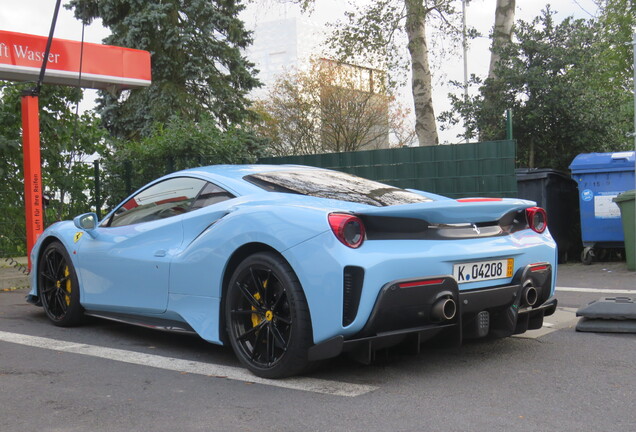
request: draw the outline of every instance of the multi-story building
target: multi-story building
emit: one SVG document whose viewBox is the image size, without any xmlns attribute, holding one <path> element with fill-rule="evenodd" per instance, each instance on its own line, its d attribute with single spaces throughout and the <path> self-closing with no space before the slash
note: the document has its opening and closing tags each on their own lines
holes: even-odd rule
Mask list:
<svg viewBox="0 0 636 432">
<path fill-rule="evenodd" d="M 253 32 L 253 43 L 246 52 L 247 56 L 256 66 L 263 86 L 252 93 L 255 98 L 263 97 L 281 74 L 299 69 L 309 69 L 311 59 L 335 66 L 336 62 L 324 59 L 325 55 L 324 45 L 327 35 L 325 23 L 318 19 L 301 15 L 296 8 L 283 5 L 260 14 L 254 5 L 246 14 L 245 19 L 248 26 Z M 336 80 L 325 84 L 325 88 L 321 95 L 321 103 L 324 112 L 329 103 L 328 95 L 334 95 L 333 87 L 341 87 L 338 94 L 342 95 L 343 91 L 350 92 L 351 103 L 363 99 L 370 105 L 378 106 L 378 100 L 385 98 L 384 79 L 384 72 L 368 68 L 339 64 L 337 69 L 343 83 L 339 84 Z M 365 149 L 385 148 L 389 146 L 388 132 L 388 103 L 386 113 L 377 117 L 377 125 L 371 128 L 375 137 L 362 147 Z M 360 98 L 363 93 L 373 94 L 373 98 Z M 386 133 L 377 132 L 386 129 Z M 328 134 L 323 133 L 324 140 Z M 346 75 L 346 84 L 343 80 Z"/>
</svg>

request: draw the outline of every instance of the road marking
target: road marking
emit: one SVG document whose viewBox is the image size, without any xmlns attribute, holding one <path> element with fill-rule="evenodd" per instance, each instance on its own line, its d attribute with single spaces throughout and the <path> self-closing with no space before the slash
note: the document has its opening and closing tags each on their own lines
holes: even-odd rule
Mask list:
<svg viewBox="0 0 636 432">
<path fill-rule="evenodd" d="M 346 397 L 356 397 L 378 389 L 378 387 L 327 380 L 301 377 L 273 380 L 256 377 L 243 368 L 213 364 L 117 349 L 40 337 L 0 331 L 0 341 L 8 342 L 22 345 L 101 358 L 133 364 L 174 371 L 260 384 L 296 390 Z"/>
<path fill-rule="evenodd" d="M 522 334 L 512 336 L 512 337 L 531 339 L 536 339 L 561 329 L 573 327 L 579 319 L 576 316 L 577 308 L 572 308 L 558 307 L 553 315 L 546 317 L 542 328 L 535 330 L 530 330 Z"/>
<path fill-rule="evenodd" d="M 613 294 L 632 294 L 636 295 L 636 290 L 605 289 L 589 288 L 567 287 L 561 287 L 557 286 L 555 291 L 568 292 L 595 293 L 602 293 L 610 295 Z"/>
</svg>

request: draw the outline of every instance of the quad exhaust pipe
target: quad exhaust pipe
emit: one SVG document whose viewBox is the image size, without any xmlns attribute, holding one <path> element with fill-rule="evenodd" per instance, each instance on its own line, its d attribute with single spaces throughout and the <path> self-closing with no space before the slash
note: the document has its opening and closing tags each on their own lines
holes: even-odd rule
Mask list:
<svg viewBox="0 0 636 432">
<path fill-rule="evenodd" d="M 456 316 L 457 310 L 457 305 L 455 301 L 451 298 L 442 298 L 433 305 L 431 314 L 433 319 L 437 321 L 447 321 L 452 320 Z"/>
<path fill-rule="evenodd" d="M 457 311 L 457 305 L 454 299 L 446 297 L 440 299 L 433 304 L 431 314 L 432 319 L 439 321 L 449 321 L 456 317 Z M 523 306 L 534 306 L 538 299 L 538 290 L 529 282 L 527 282 L 524 287 L 521 296 L 521 302 Z"/>
<path fill-rule="evenodd" d="M 528 306 L 532 306 L 537 302 L 538 298 L 538 293 L 535 287 L 530 284 L 527 284 L 522 293 L 522 301 L 524 305 Z"/>
</svg>

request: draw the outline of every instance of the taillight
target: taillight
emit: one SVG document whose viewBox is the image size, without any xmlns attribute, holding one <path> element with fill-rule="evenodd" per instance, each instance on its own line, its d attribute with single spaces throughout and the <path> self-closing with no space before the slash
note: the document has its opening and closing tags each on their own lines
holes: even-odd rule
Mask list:
<svg viewBox="0 0 636 432">
<path fill-rule="evenodd" d="M 529 265 L 530 271 L 534 272 L 547 270 L 548 268 L 548 264 L 540 263 L 534 263 L 536 264 L 531 264 Z"/>
<path fill-rule="evenodd" d="M 354 215 L 341 213 L 333 213 L 328 216 L 329 224 L 336 237 L 345 245 L 351 248 L 357 248 L 361 246 L 364 240 L 365 234 L 365 229 L 361 220 Z"/>
<path fill-rule="evenodd" d="M 547 227 L 547 215 L 544 209 L 537 207 L 526 208 L 526 217 L 528 222 L 528 226 L 534 231 L 538 233 L 544 232 Z"/>
</svg>

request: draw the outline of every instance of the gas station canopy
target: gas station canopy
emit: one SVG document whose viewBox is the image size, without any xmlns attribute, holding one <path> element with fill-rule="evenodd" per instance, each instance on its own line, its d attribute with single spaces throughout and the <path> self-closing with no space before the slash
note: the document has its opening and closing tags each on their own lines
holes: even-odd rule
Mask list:
<svg viewBox="0 0 636 432">
<path fill-rule="evenodd" d="M 58 39 L 53 39 L 48 59 L 44 83 L 67 85 L 77 87 L 104 89 L 123 89 L 149 86 L 151 82 L 151 67 L 150 52 L 121 47 Z M 0 79 L 12 81 L 37 81 L 41 69 L 46 47 L 47 37 L 0 30 Z M 80 58 L 82 58 L 81 73 L 81 81 L 79 80 L 80 72 Z"/>
</svg>

